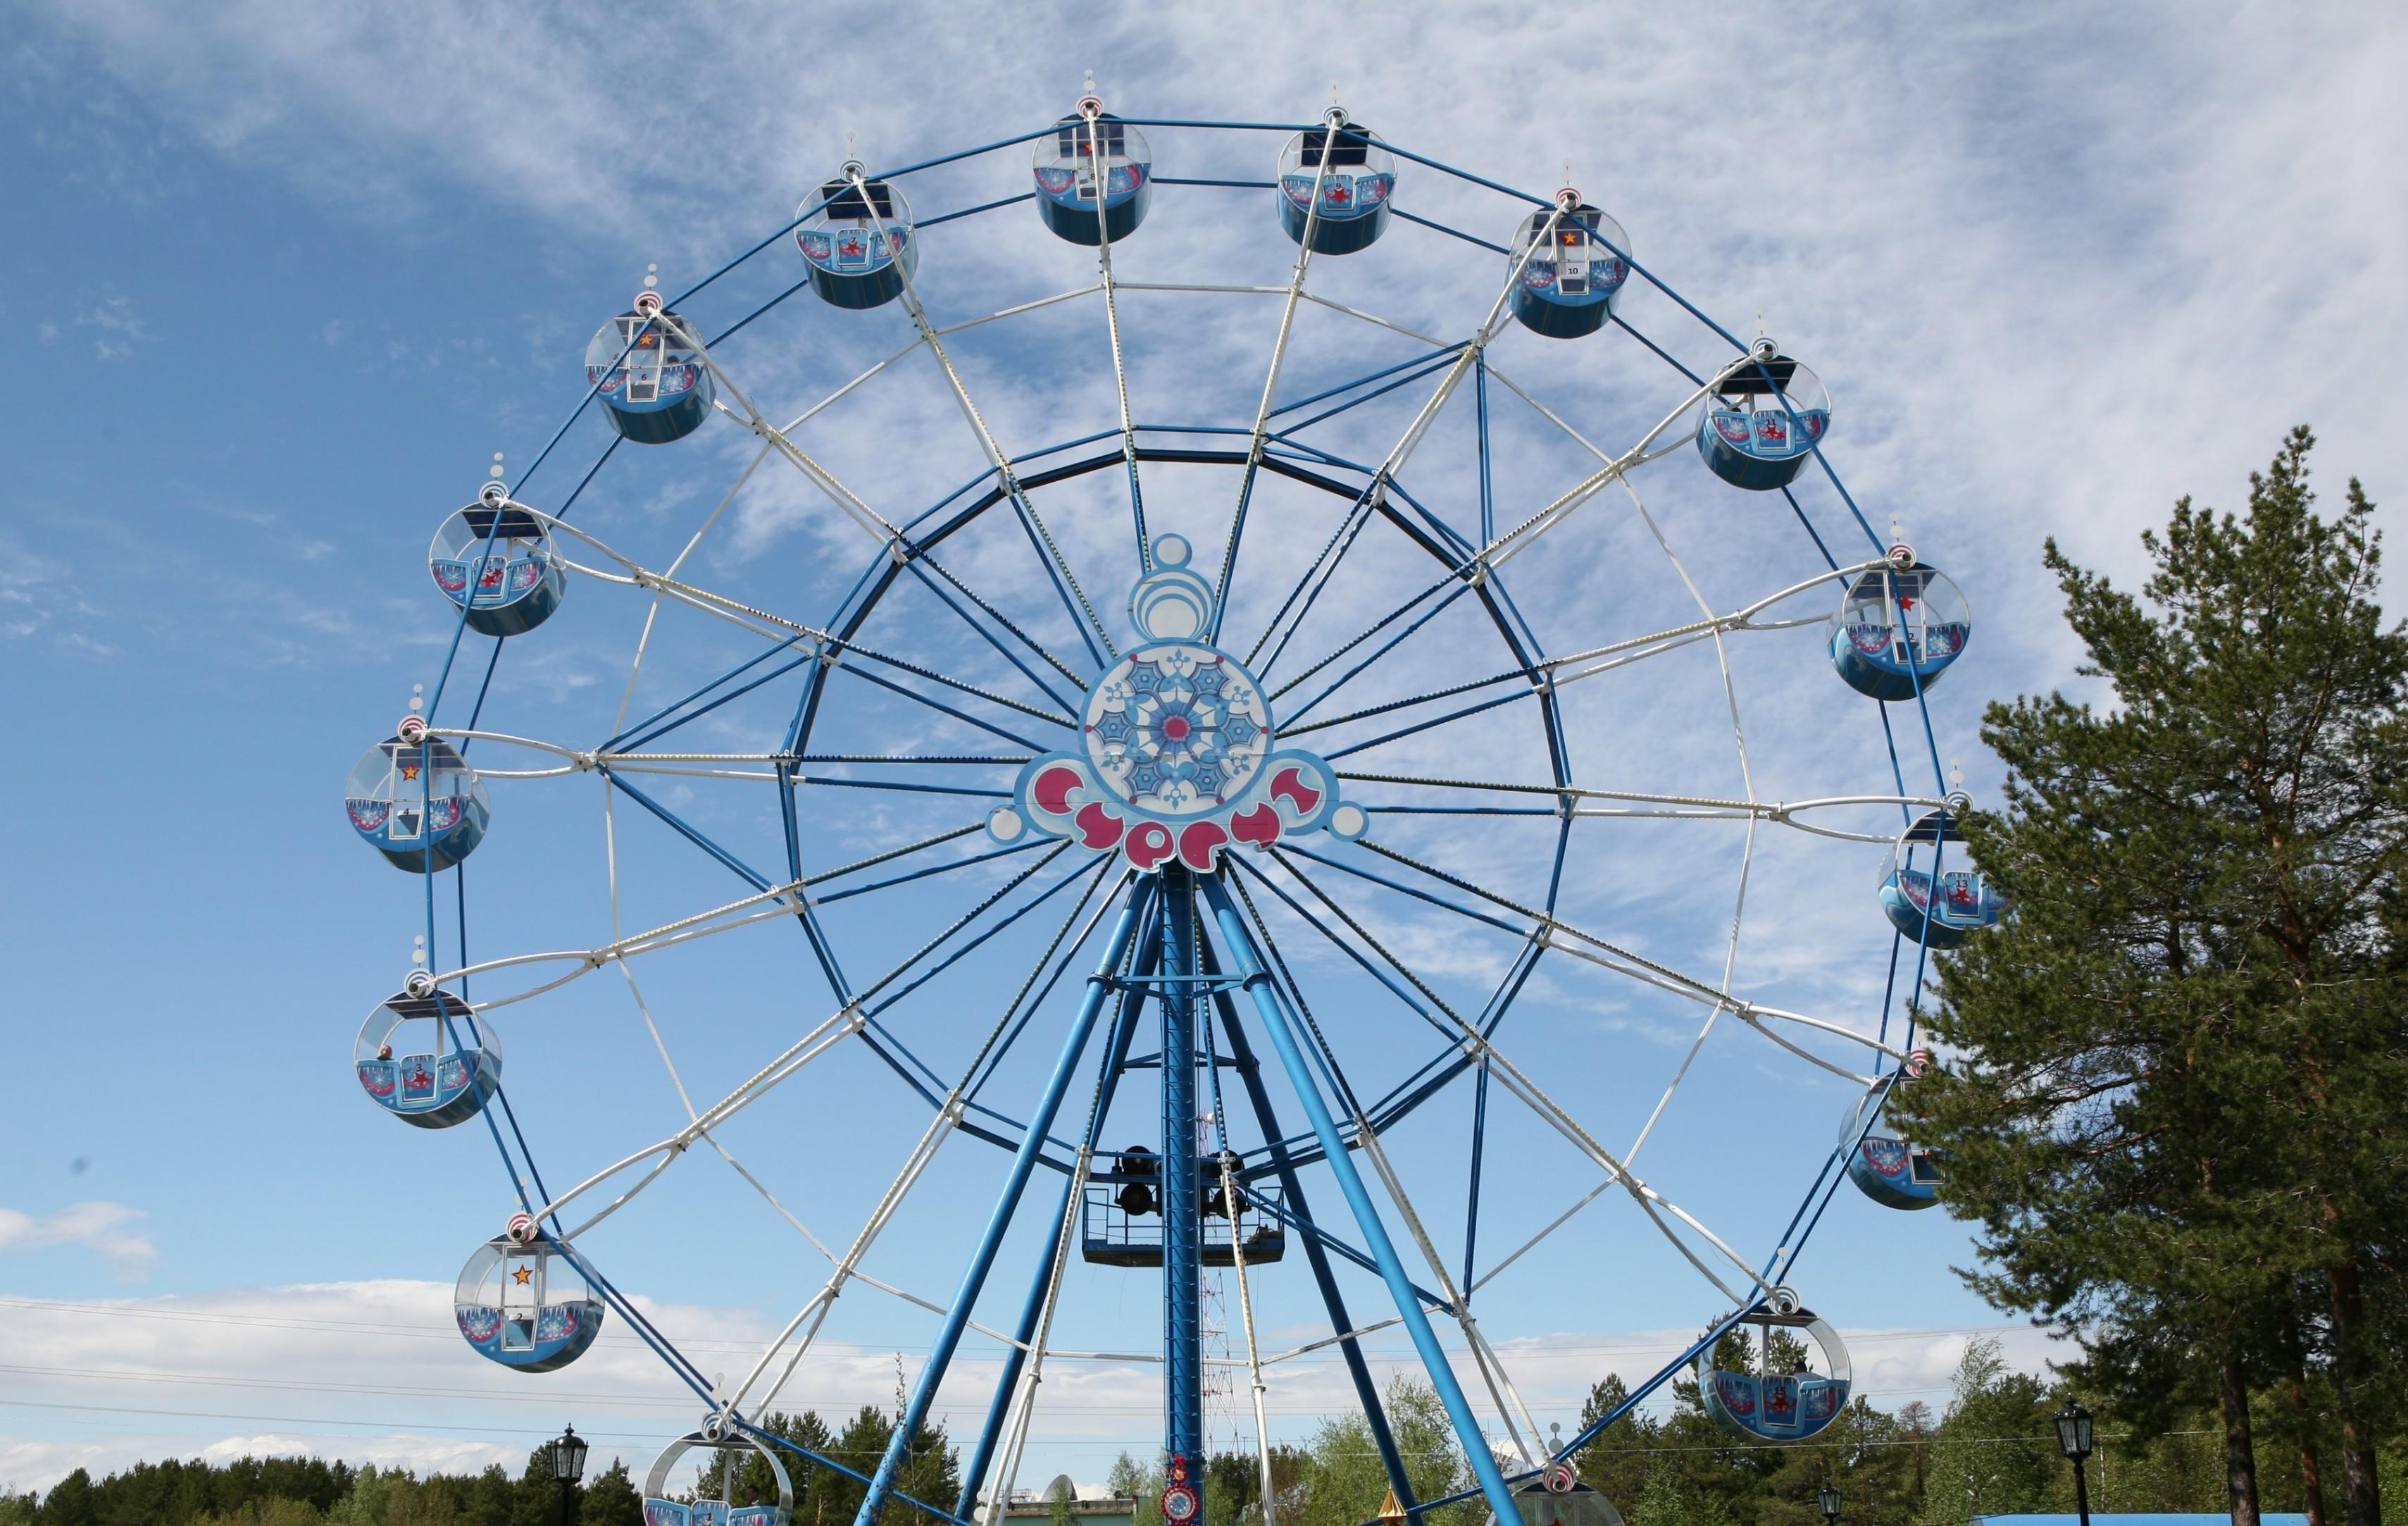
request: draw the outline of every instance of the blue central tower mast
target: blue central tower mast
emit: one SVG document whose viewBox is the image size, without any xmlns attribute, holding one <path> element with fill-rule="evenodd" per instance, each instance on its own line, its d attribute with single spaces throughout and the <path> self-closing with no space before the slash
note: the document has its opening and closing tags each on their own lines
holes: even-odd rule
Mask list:
<svg viewBox="0 0 2408 1526">
<path fill-rule="evenodd" d="M 1160 1007 L 1162 1015 L 1161 1205 L 1164 1246 L 1165 1465 L 1184 1458 L 1191 1476 L 1203 1465 L 1199 1307 L 1201 1255 L 1196 1092 L 1197 934 L 1193 876 L 1175 862 L 1164 870 Z"/>
</svg>

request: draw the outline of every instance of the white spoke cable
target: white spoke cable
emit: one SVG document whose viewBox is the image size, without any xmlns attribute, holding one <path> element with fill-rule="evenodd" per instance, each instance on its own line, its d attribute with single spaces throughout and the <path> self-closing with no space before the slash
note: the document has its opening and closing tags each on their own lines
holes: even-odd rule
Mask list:
<svg viewBox="0 0 2408 1526">
<path fill-rule="evenodd" d="M 761 1398 L 758 1407 L 765 1412 L 800 1363 L 845 1281 L 859 1275 L 857 1265 L 945 1138 L 965 1116 L 969 1093 L 985 1052 L 983 1048 L 939 1104 L 929 1130 L 822 1289 L 767 1348 L 742 1385 L 725 1399 L 721 1414 L 725 1418 L 808 1317 L 811 1322 L 781 1374 Z M 1110 893 L 1101 898 L 1070 948 L 1082 949 L 1114 901 L 1125 892 L 1135 871 L 1125 871 Z M 897 970 L 865 990 L 855 1005 L 952 937 L 975 916 L 974 913 L 908 957 Z M 1019 1344 L 983 1326 L 974 1327 L 1009 1344 Z M 1016 997 L 1005 1021 L 1020 1002 Z M 1054 949 L 1049 947 L 1044 962 L 1050 962 Z M 1056 855 L 1049 853 L 1039 868 Z"/>
<path fill-rule="evenodd" d="M 1266 1407 L 1266 1385 L 1258 1351 L 1246 1260 L 1238 1207 L 1240 1201 L 1233 1171 L 1234 1155 L 1226 1147 L 1226 1122 L 1217 1116 L 1221 1110 L 1216 1102 L 1216 1127 L 1222 1130 L 1224 1145 L 1219 1158 L 1223 1203 L 1229 1225 L 1233 1264 L 1239 1288 L 1243 1332 L 1256 1427 L 1256 1447 L 1260 1478 L 1262 1511 L 1260 1526 L 1276 1526 L 1273 1504 L 1275 1494 Z"/>
<path fill-rule="evenodd" d="M 1560 198 L 1542 229 L 1512 265 L 1503 285 L 1472 337 L 1462 343 L 1454 363 L 1375 471 L 1362 497 L 1348 511 L 1347 522 L 1384 507 L 1386 485 L 1401 472 L 1435 421 L 1467 377 L 1474 372 L 1510 310 L 1509 304 L 1538 248 L 1552 246 L 1554 232 L 1569 207 Z M 1335 576 L 1336 561 L 1327 559 L 1340 539 L 1334 535 L 1307 574 L 1297 592 L 1317 579 L 1323 587 Z M 1254 449 L 1249 463 L 1249 481 L 1261 453 L 1271 396 L 1267 385 Z M 1250 663 L 1276 632 L 1279 617 L 1274 618 L 1272 628 L 1267 629 L 1249 651 Z M 1234 524 L 1228 561 L 1234 562 L 1236 527 Z M 1300 263 L 1297 277 L 1299 292 L 1303 272 Z M 1295 619 L 1298 625 L 1305 616 L 1299 608 Z M 1349 524 L 1341 523 L 1340 536 L 1344 535 Z M 1224 584 L 1229 575 L 1225 563 Z"/>
<path fill-rule="evenodd" d="M 809 1329 L 804 1331 L 783 1370 L 764 1393 L 756 1409 L 766 1413 L 804 1357 L 862 1256 L 868 1250 L 946 1138 L 959 1123 L 963 1109 L 957 1101 L 938 1109 L 914 1149 L 827 1280 L 770 1344 L 744 1379 L 725 1396 L 721 1411 L 723 1422 L 741 1403 L 786 1343 L 809 1319 Z"/>
<path fill-rule="evenodd" d="M 1528 1467 L 1538 1467 L 1540 1460 L 1532 1446 L 1539 1428 L 1508 1378 L 1481 1336 L 1467 1298 L 1458 1290 L 1368 1118 L 1359 1112 L 1354 1116 L 1355 1138 L 1362 1153 L 1369 1160 L 1421 1252 L 1463 1335 L 1512 1446 Z M 1522 1424 L 1514 1423 L 1517 1411 Z"/>
<path fill-rule="evenodd" d="M 1109 657 L 1117 658 L 1117 648 L 1082 589 L 1062 551 L 1027 497 L 1010 459 L 978 409 L 918 296 L 909 264 L 902 258 L 902 249 L 867 190 L 862 168 L 856 164 L 846 167 L 854 189 L 886 243 L 892 258 L 890 267 L 901 279 L 901 295 L 906 309 L 944 373 L 959 405 L 978 439 L 1001 486 L 1025 513 Z"/>
<path fill-rule="evenodd" d="M 1899 1052 L 1875 1039 L 1856 1030 L 1730 997 L 1712 984 L 1685 974 L 1611 943 L 1552 915 L 1523 905 L 1366 838 L 1360 845 L 1516 914 L 1538 925 L 1536 936 L 1546 946 L 1573 954 L 1598 965 L 1645 980 L 1648 984 L 1712 1004 L 1723 1004 L 1744 1021 L 1758 1016 L 1776 1016 L 1815 1028 L 1889 1056 Z M 1454 1017 L 1455 1024 L 1469 1028 L 1458 1015 Z"/>
<path fill-rule="evenodd" d="M 1078 108 L 1084 119 L 1088 158 L 1095 180 L 1099 271 L 1116 391 L 1124 463 L 1128 476 L 1140 572 L 1153 571 L 1152 549 L 1147 540 L 1138 464 L 1138 450 L 1118 315 L 1108 207 L 1110 178 L 1097 125 L 1102 104 L 1092 94 L 1082 98 Z"/>
<path fill-rule="evenodd" d="M 1092 1152 L 1083 1140 L 1075 1160 L 1064 1214 L 1057 1229 L 1039 1324 L 1027 1347 L 1031 1357 L 1014 1398 L 1003 1464 L 989 1493 L 988 1526 L 1002 1526 L 1034 1415 L 1072 1238 L 1082 1208 L 1084 1188 L 1092 1167 Z"/>
<path fill-rule="evenodd" d="M 1339 130 L 1343 126 L 1343 112 L 1334 107 L 1326 113 L 1322 151 L 1316 167 L 1304 224 L 1298 238 L 1298 253 L 1284 291 L 1284 301 L 1250 439 L 1246 464 L 1214 589 L 1216 611 L 1226 604 L 1241 527 L 1239 518 L 1250 497 L 1265 449 L 1270 417 L 1298 302 L 1303 291 L 1320 220 L 1320 209 Z"/>
<path fill-rule="evenodd" d="M 781 427 L 781 432 L 790 434 L 880 373 L 910 356 L 925 341 L 916 335 L 909 343 L 879 361 L 808 408 Z M 1023 303 L 939 328 L 937 332 L 943 336 L 1019 315 L 1096 292 L 1097 286 L 1086 286 Z"/>
<path fill-rule="evenodd" d="M 1751 809 L 1742 843 L 1724 967 L 1716 991 L 1718 999 L 1700 1027 L 1698 1037 L 1625 1156 L 1626 1162 L 1636 1159 L 1687 1073 L 1689 1063 L 1729 1001 L 1752 869 L 1759 820 Z M 1752 807 L 1757 799 L 1747 745 L 1721 626 L 1712 624 L 1712 633 L 1745 796 Z M 1633 506 L 1699 610 L 1713 622 L 1713 610 L 1627 475 L 1621 480 Z M 1767 1029 L 1761 1022 L 1749 1017 L 1749 1025 L 1785 1048 L 1828 1069 L 1839 1070 Z M 1819 584 L 1819 579 L 1775 596 Z"/>
<path fill-rule="evenodd" d="M 1409 980 L 1455 1029 L 1464 1055 L 1485 1059 L 1505 1088 L 1621 1183 L 1651 1221 L 1710 1283 L 1737 1302 L 1740 1298 L 1662 1218 L 1659 1209 L 1672 1214 L 1722 1254 L 1748 1280 L 1758 1284 L 1769 1297 L 1773 1288 L 1713 1232 L 1633 1173 L 1507 1057 L 1477 1026 L 1466 1020 L 1416 976 L 1387 953 L 1343 906 L 1327 897 L 1274 847 L 1272 857 L 1316 895 L 1348 928 Z M 1415 862 L 1387 850 L 1380 850 L 1409 863 Z M 1709 1000 L 1724 1000 L 1706 986 Z M 1481 892 L 1485 899 L 1503 901 L 1490 893 Z"/>
</svg>

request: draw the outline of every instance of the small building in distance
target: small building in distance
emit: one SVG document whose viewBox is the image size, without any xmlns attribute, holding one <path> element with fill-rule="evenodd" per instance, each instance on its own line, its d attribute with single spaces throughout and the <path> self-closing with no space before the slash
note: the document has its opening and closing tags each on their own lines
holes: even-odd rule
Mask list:
<svg viewBox="0 0 2408 1526">
<path fill-rule="evenodd" d="M 1066 1475 L 1058 1476 L 1041 1490 L 1014 1489 L 1007 1505 L 1006 1517 L 1014 1521 L 1052 1520 L 1058 1500 L 1065 1502 L 1070 1519 L 1078 1526 L 1135 1526 L 1137 1501 L 1103 1495 L 1081 1499 L 1075 1483 Z"/>
</svg>

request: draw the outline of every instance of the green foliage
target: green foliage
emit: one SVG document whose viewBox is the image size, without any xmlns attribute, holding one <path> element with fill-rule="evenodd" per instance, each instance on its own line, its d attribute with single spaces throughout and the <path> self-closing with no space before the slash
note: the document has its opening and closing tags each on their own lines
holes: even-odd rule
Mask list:
<svg viewBox="0 0 2408 1526">
<path fill-rule="evenodd" d="M 1358 1412 L 1325 1418 L 1305 1447 L 1297 1517 L 1303 1526 L 1340 1522 L 1353 1526 L 1377 1516 L 1390 1483 L 1367 1420 Z M 1398 1374 L 1383 1397 L 1388 1423 L 1415 1501 L 1430 1499 L 1473 1486 L 1473 1476 L 1457 1446 L 1450 1419 L 1432 1388 Z M 1421 1513 L 1425 1526 L 1477 1526 L 1486 1514 L 1484 1505 L 1467 1503 Z"/>
<path fill-rule="evenodd" d="M 2357 1476 L 2351 1519 L 2374 1526 L 2371 1418 L 2383 1322 L 2400 1308 L 2401 1183 L 2408 1178 L 2408 631 L 2382 620 L 2372 507 L 2354 481 L 2338 518 L 2315 513 L 2303 428 L 2293 432 L 2237 518 L 2178 504 L 2165 532 L 2143 537 L 2156 569 L 2135 597 L 2047 547 L 2072 628 L 2114 699 L 2104 713 L 2055 695 L 1989 708 L 1983 734 L 2009 769 L 2004 809 L 1966 823 L 1971 852 L 2015 902 L 2001 928 L 1940 960 L 1932 1033 L 1963 1058 L 1913 1088 L 1924 1142 L 1946 1152 L 1949 1208 L 1982 1226 L 1979 1290 L 2000 1307 L 2033 1313 L 2083 1343 L 2073 1377 L 2148 1436 L 2209 1404 L 2220 1406 L 2234 1508 L 2248 1490 L 2254 1389 L 2325 1369 Z"/>
<path fill-rule="evenodd" d="M 351 1468 L 312 1459 L 243 1459 L 223 1466 L 191 1461 L 140 1464 L 95 1483 L 83 1469 L 70 1474 L 42 1497 L 0 1495 L 0 1526 L 558 1526 L 563 1488 L 551 1475 L 547 1450 L 538 1447 L 517 1478 L 497 1465 L 472 1476 L 432 1475 L 420 1478 L 405 1469 Z M 838 1438 L 815 1414 L 770 1416 L 763 1428 L 867 1473 L 873 1470 L 892 1432 L 892 1421 L 867 1405 Z M 795 1484 L 797 1526 L 849 1526 L 862 1500 L 862 1485 L 789 1453 L 781 1457 Z M 568 1513 L 577 1526 L 641 1526 L 641 1489 L 623 1461 L 615 1462 L 571 1491 Z M 897 1489 L 950 1510 L 960 1493 L 958 1460 L 941 1427 L 922 1427 L 898 1475 Z M 727 1480 L 725 1454 L 712 1453 L 694 1481 L 717 1497 L 774 1502 L 775 1481 L 758 1453 L 739 1454 L 735 1478 Z M 921 1519 L 918 1512 L 898 1504 L 882 1519 L 895 1524 Z M 733 1496 L 718 1491 L 732 1482 Z"/>
<path fill-rule="evenodd" d="M 642 1494 L 624 1460 L 616 1460 L 600 1475 L 589 1480 L 580 1490 L 577 1507 L 577 1526 L 642 1526 Z M 738 1476 L 738 1502 L 749 1479 Z"/>
</svg>

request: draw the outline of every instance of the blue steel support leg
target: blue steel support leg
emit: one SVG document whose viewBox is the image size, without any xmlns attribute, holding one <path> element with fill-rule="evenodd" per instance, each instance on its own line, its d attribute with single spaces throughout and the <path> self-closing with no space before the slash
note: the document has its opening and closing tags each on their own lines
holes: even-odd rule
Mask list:
<svg viewBox="0 0 2408 1526">
<path fill-rule="evenodd" d="M 1451 1419 L 1463 1450 L 1498 1522 L 1519 1521 L 1518 1508 L 1349 1153 L 1301 1051 L 1280 996 L 1266 971 L 1241 918 L 1216 876 L 1203 884 L 1236 969 L 1260 1014 L 1340 1188 L 1387 1285 L 1399 1316 Z"/>
<path fill-rule="evenodd" d="M 1196 1057 L 1196 911 L 1193 875 L 1174 862 L 1163 871 L 1161 917 L 1164 985 L 1159 1003 L 1162 1016 L 1162 1188 L 1164 1261 L 1165 1457 L 1185 1457 L 1200 1498 L 1203 1457 L 1199 1306 L 1201 1231 L 1197 1143 Z"/>
<path fill-rule="evenodd" d="M 1112 980 L 1154 890 L 1151 881 L 1140 880 L 1133 886 L 1044 1089 L 1026 1123 L 1025 1133 L 969 1266 L 966 1269 L 932 1349 L 875 1472 L 853 1526 L 870 1526 L 885 1504 L 910 1440 L 924 1420 L 1055 1117 L 1074 1070 L 1112 986 Z"/>
<path fill-rule="evenodd" d="M 1359 1342 L 1350 1333 L 1354 1326 L 1334 1275 L 1327 1250 L 1316 1234 L 1304 1234 L 1300 1240 L 1350 1377 L 1391 1486 L 1414 1526 L 1422 1526 L 1423 1517 Z M 1282 1142 L 1287 1137 L 1261 1078 L 1260 1068 L 1230 998 L 1224 992 L 1214 997 L 1229 1052 L 1265 1141 L 1289 1212 L 1307 1224 L 1312 1223 L 1311 1210 L 1290 1152 Z M 1218 975 L 1221 972 L 1209 944 L 1203 948 L 1204 973 Z"/>
<path fill-rule="evenodd" d="M 987 1415 L 962 1476 L 962 1490 L 954 1508 L 956 1517 L 970 1518 L 1000 1436 L 1052 1280 L 1056 1242 L 1049 1241 L 1037 1267 L 1014 1337 L 1019 1344 L 1007 1350 Z M 1111 1104 L 1143 1005 L 1143 986 L 1124 990 L 1119 1011 L 1110 1035 L 1083 1145 L 1091 1155 L 1097 1147 L 1101 1130 Z M 1140 980 L 1154 972 L 1159 950 L 1151 928 L 1141 930 L 1130 973 Z M 1054 1220 L 1057 1228 L 1069 1212 L 1074 1181 L 1067 1176 Z"/>
</svg>

